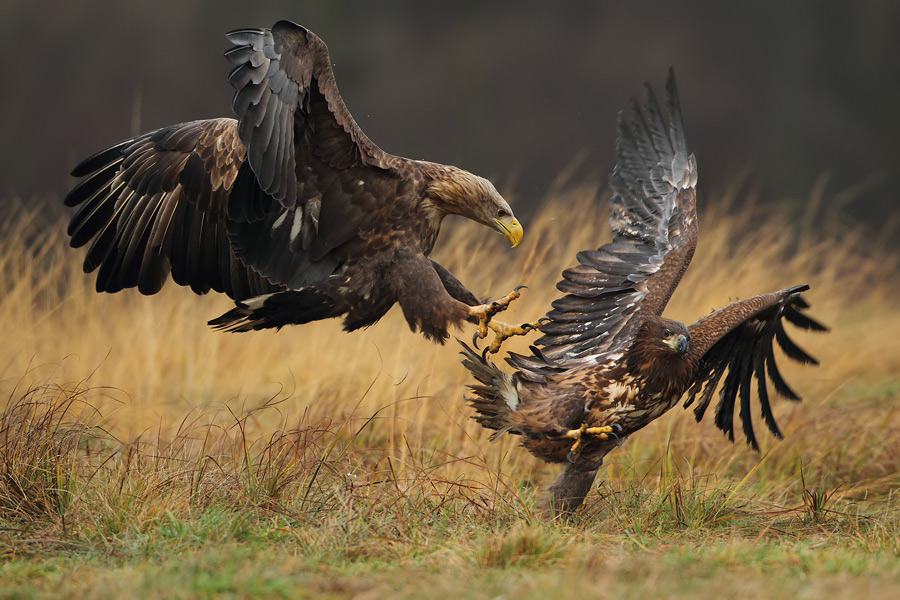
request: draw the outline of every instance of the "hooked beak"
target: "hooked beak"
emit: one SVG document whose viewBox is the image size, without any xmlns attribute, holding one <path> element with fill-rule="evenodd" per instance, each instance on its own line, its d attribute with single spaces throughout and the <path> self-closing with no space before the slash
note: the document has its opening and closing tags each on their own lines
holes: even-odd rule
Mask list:
<svg viewBox="0 0 900 600">
<path fill-rule="evenodd" d="M 685 354 L 688 348 L 688 341 L 685 335 L 679 334 L 678 336 L 666 339 L 664 343 L 680 354 Z"/>
<path fill-rule="evenodd" d="M 509 216 L 499 218 L 495 218 L 494 220 L 497 225 L 499 230 L 503 233 L 510 242 L 514 249 L 520 242 L 524 233 L 523 228 L 516 218 Z"/>
</svg>

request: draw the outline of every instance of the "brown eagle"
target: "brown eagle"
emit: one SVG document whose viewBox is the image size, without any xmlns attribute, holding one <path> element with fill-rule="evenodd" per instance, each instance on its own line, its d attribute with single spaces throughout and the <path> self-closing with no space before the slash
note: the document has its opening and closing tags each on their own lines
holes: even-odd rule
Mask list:
<svg viewBox="0 0 900 600">
<path fill-rule="evenodd" d="M 531 356 L 511 354 L 506 361 L 517 370 L 510 375 L 464 345 L 464 364 L 478 381 L 468 402 L 477 412 L 474 418 L 485 427 L 496 430 L 491 440 L 508 433 L 522 436 L 522 445 L 540 459 L 567 464 L 550 489 L 550 510 L 567 515 L 582 503 L 606 454 L 676 404 L 687 393 L 686 408 L 700 395 L 694 414 L 700 421 L 724 375 L 714 422 L 734 441 L 734 406 L 740 397 L 739 415 L 748 444 L 758 450 L 751 415 L 751 388 L 756 386 L 762 418 L 772 433 L 781 439 L 769 402 L 767 374 L 777 392 L 790 400 L 800 400 L 779 373 L 773 351 L 773 339 L 791 359 L 816 365 L 816 361 L 787 337 L 782 319 L 807 330 L 824 331 L 824 327 L 801 312 L 809 307 L 801 295 L 809 286 L 801 285 L 735 302 L 686 326 L 661 314 L 691 260 L 698 238 L 695 185 L 698 173 L 694 156 L 688 153 L 674 75 L 669 71 L 665 118 L 648 84 L 642 104 L 632 98 L 630 109 L 619 114 L 615 169 L 610 177 L 613 240 L 597 249 L 579 252 L 577 265 L 564 271 L 557 287 L 567 294 L 554 301 L 540 328 L 544 335 L 533 344 Z"/>
<path fill-rule="evenodd" d="M 481 338 L 490 326 L 501 336 L 523 332 L 531 326 L 509 328 L 490 319 L 519 293 L 484 305 L 447 270 L 429 258 L 445 216 L 460 215 L 497 230 L 516 247 L 524 233 L 509 205 L 489 181 L 456 167 L 397 157 L 384 152 L 361 131 L 338 93 L 326 44 L 313 33 L 295 23 L 280 21 L 270 29 L 243 29 L 226 34 L 233 47 L 224 54 L 234 67 L 227 78 L 235 89 L 233 109 L 238 119 L 219 118 L 172 125 L 121 142 L 81 162 L 71 174 L 82 179 L 65 198 L 65 205 L 78 207 L 67 230 L 74 248 L 89 243 L 83 271 L 97 271 L 96 290 L 111 293 L 136 286 L 142 294 L 156 294 L 169 277 L 199 294 L 222 291 L 236 301 L 236 308 L 209 323 L 232 332 L 293 325 L 343 315 L 345 331 L 374 324 L 398 301 L 411 328 L 440 343 L 448 337 L 448 326 L 477 321 Z"/>
</svg>

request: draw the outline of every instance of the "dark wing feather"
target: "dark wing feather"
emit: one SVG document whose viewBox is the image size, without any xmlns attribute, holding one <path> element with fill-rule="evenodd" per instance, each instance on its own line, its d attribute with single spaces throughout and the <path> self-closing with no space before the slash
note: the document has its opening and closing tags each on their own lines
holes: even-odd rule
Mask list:
<svg viewBox="0 0 900 600">
<path fill-rule="evenodd" d="M 387 202 L 406 190 L 398 189 L 398 180 L 408 175 L 409 161 L 384 153 L 362 132 L 344 104 L 336 84 L 327 47 L 316 35 L 295 23 L 280 21 L 271 29 L 243 29 L 228 33 L 226 37 L 236 46 L 225 54 L 234 67 L 228 78 L 235 89 L 233 108 L 240 122 L 238 133 L 247 148 L 247 172 L 241 171 L 235 188 L 242 190 L 229 205 L 228 233 L 238 257 L 274 282 L 293 288 L 319 281 L 336 271 L 341 263 L 333 251 L 355 239 Z M 264 198 L 252 201 L 253 211 L 247 208 L 250 196 Z"/>
<path fill-rule="evenodd" d="M 85 160 L 73 170 L 73 176 L 84 177 L 65 198 L 64 204 L 78 208 L 68 227 L 72 247 L 79 247 L 91 242 L 84 264 L 86 273 L 99 269 L 96 286 L 98 291 L 114 292 L 136 286 L 144 294 L 158 293 L 171 271 L 174 280 L 201 294 L 213 289 L 238 299 L 254 294 L 278 289 L 239 261 L 227 243 L 224 220 L 229 194 L 240 166 L 244 160 L 244 147 L 236 135 L 237 122 L 232 119 L 213 119 L 170 126 L 124 141 Z"/>
<path fill-rule="evenodd" d="M 335 82 L 327 46 L 318 36 L 301 26 L 288 21 L 280 21 L 270 29 L 243 29 L 230 32 L 225 36 L 236 46 L 224 54 L 234 66 L 228 78 L 235 91 L 232 107 L 240 122 L 239 135 L 247 147 L 248 159 L 262 190 L 277 200 L 286 208 L 292 208 L 298 198 L 296 172 L 298 163 L 304 165 L 302 154 L 313 147 L 316 155 L 329 165 L 341 169 L 363 164 L 387 168 L 393 157 L 383 152 L 360 129 L 344 104 Z"/>
<path fill-rule="evenodd" d="M 630 109 L 619 114 L 616 152 L 617 165 L 610 177 L 613 241 L 595 250 L 581 251 L 577 256 L 579 264 L 566 270 L 557 287 L 568 295 L 554 301 L 541 330 L 544 335 L 536 343 L 545 359 L 556 365 L 572 365 L 626 347 L 640 322 L 640 315 L 660 315 L 693 255 L 697 237 L 695 190 L 697 171 L 694 157 L 688 153 L 681 112 L 673 75 L 670 70 L 667 86 L 665 119 L 649 85 L 645 86 L 643 102 L 632 100 Z M 509 362 L 520 369 L 534 370 L 536 358 L 510 355 Z"/>
<path fill-rule="evenodd" d="M 758 445 L 753 429 L 750 405 L 752 382 L 756 378 L 761 414 L 769 430 L 778 438 L 782 437 L 771 408 L 767 386 L 767 379 L 771 380 L 777 392 L 790 400 L 800 400 L 799 396 L 787 385 L 778 369 L 774 353 L 775 341 L 789 358 L 805 363 L 818 364 L 814 359 L 789 338 L 783 327 L 783 318 L 804 329 L 816 331 L 827 331 L 824 326 L 802 313 L 808 306 L 800 294 L 809 287 L 802 285 L 736 302 L 714 312 L 690 325 L 691 341 L 690 359 L 697 361 L 698 366 L 694 383 L 688 393 L 684 406 L 690 406 L 699 393 L 699 400 L 694 410 L 697 421 L 701 420 L 723 375 L 727 371 L 715 412 L 715 423 L 733 442 L 734 436 L 733 413 L 736 400 L 740 398 L 739 415 L 744 433 L 749 445 L 758 450 Z"/>
</svg>

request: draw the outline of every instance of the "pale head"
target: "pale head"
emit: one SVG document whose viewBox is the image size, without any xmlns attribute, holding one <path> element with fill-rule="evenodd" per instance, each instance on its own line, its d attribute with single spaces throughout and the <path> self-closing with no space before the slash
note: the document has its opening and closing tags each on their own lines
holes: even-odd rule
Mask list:
<svg viewBox="0 0 900 600">
<path fill-rule="evenodd" d="M 491 228 L 503 234 L 515 248 L 523 237 L 523 230 L 509 205 L 489 180 L 458 168 L 441 165 L 432 176 L 425 193 L 443 215 L 455 214 L 468 218 Z"/>
</svg>

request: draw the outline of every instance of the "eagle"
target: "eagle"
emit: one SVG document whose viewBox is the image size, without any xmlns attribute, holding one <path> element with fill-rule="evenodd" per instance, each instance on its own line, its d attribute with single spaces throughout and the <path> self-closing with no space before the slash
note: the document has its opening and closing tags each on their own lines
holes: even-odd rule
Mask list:
<svg viewBox="0 0 900 600">
<path fill-rule="evenodd" d="M 519 295 L 517 290 L 491 303 L 483 303 L 444 267 L 429 258 L 445 216 L 458 214 L 502 233 L 515 248 L 524 232 L 509 205 L 488 180 L 456 167 L 394 156 L 375 145 L 358 126 L 339 95 L 326 44 L 310 30 L 285 20 L 268 29 L 240 29 L 225 35 L 234 46 L 224 54 L 233 67 L 227 78 L 235 90 L 232 106 L 236 118 L 217 118 L 174 124 L 118 143 L 78 163 L 71 175 L 81 178 L 63 202 L 77 209 L 67 228 L 72 248 L 89 244 L 82 268 L 88 273 L 97 270 L 96 291 L 112 293 L 135 287 L 146 296 L 157 293 L 169 277 L 198 294 L 222 291 L 235 301 L 235 308 L 208 323 L 221 330 L 250 331 L 343 316 L 343 328 L 349 332 L 375 323 L 398 302 L 411 329 L 441 344 L 448 338 L 448 327 L 467 321 L 478 323 L 477 336 L 486 337 L 489 328 L 501 336 L 523 333 L 534 325 L 512 327 L 491 318 Z"/>
<path fill-rule="evenodd" d="M 506 434 L 521 435 L 521 444 L 537 458 L 566 466 L 549 489 L 549 513 L 566 517 L 581 505 L 606 454 L 686 397 L 685 408 L 698 399 L 693 413 L 701 421 L 721 381 L 714 423 L 734 441 L 734 409 L 739 398 L 739 418 L 749 446 L 759 451 L 751 415 L 751 392 L 755 386 L 763 422 L 777 439 L 782 437 L 770 405 L 768 380 L 779 394 L 791 400 L 801 399 L 779 373 L 773 350 L 775 341 L 789 358 L 812 365 L 818 363 L 786 335 L 783 320 L 806 330 L 823 331 L 827 328 L 803 313 L 809 307 L 802 295 L 810 286 L 800 285 L 730 303 L 687 326 L 661 314 L 691 260 L 698 238 L 696 199 L 697 167 L 695 157 L 688 152 L 673 71 L 669 71 L 664 115 L 648 83 L 641 102 L 633 98 L 628 109 L 618 115 L 616 166 L 610 177 L 612 242 L 577 254 L 578 264 L 564 271 L 557 288 L 566 294 L 556 300 L 538 327 L 543 335 L 530 347 L 531 355 L 510 353 L 506 360 L 516 371 L 508 373 L 463 343 L 463 363 L 476 380 L 467 399 L 480 425 L 493 430 L 492 441 Z"/>
</svg>

